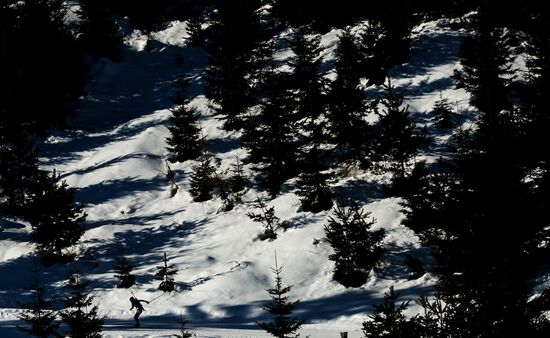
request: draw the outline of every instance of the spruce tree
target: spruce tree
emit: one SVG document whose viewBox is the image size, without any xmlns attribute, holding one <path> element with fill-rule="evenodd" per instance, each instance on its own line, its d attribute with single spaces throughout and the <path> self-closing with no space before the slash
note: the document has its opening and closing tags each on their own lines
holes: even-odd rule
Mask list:
<svg viewBox="0 0 550 338">
<path fill-rule="evenodd" d="M 94 296 L 87 293 L 86 292 L 90 282 L 83 281 L 80 273 L 75 273 L 70 275 L 67 285 L 69 289 L 69 294 L 64 300 L 64 305 L 65 309 L 61 312 L 61 316 L 68 329 L 66 336 L 72 338 L 102 338 L 102 328 L 105 317 L 100 317 L 98 313 L 98 306 L 93 304 Z"/>
<path fill-rule="evenodd" d="M 192 195 L 195 202 L 201 202 L 206 201 L 212 198 L 212 192 L 215 186 L 215 169 L 212 162 L 212 156 L 204 149 L 198 159 L 198 163 L 192 167 L 193 171 L 190 177 L 190 194 Z"/>
<path fill-rule="evenodd" d="M 379 119 L 378 123 L 375 128 L 374 158 L 379 161 L 386 161 L 389 165 L 390 169 L 395 173 L 395 178 L 399 180 L 403 180 L 419 147 L 425 141 L 424 132 L 415 132 L 416 125 L 413 120 L 409 117 L 408 106 L 403 107 L 403 94 L 395 93 L 393 86 L 389 83 L 386 87 L 387 93 L 381 98 L 381 103 L 384 108 L 382 111 L 376 109 Z"/>
<path fill-rule="evenodd" d="M 188 329 L 186 326 L 188 321 L 182 316 L 184 315 L 182 315 L 179 322 L 180 325 L 179 330 L 179 334 L 174 334 L 173 336 L 177 338 L 189 338 L 193 337 L 193 335 Z"/>
<path fill-rule="evenodd" d="M 360 48 L 355 44 L 355 38 L 350 29 L 346 28 L 339 37 L 339 42 L 336 51 L 336 59 L 335 63 L 336 79 L 332 82 L 329 95 L 329 107 L 328 118 L 330 127 L 329 130 L 334 142 L 340 151 L 346 155 L 358 160 L 365 161 L 368 153 L 370 135 L 372 132 L 370 126 L 364 119 L 366 112 L 366 108 L 364 104 L 363 92 L 360 82 L 361 75 L 359 67 L 361 58 Z"/>
<path fill-rule="evenodd" d="M 412 13 L 408 7 L 407 1 L 403 1 L 387 6 L 382 5 L 383 9 L 380 13 L 376 13 L 371 19 L 361 34 L 361 42 L 363 54 L 363 64 L 362 69 L 368 81 L 368 85 L 379 85 L 383 84 L 391 66 L 404 63 L 407 60 L 410 48 L 410 35 L 412 27 Z"/>
<path fill-rule="evenodd" d="M 267 290 L 268 293 L 271 297 L 271 302 L 263 307 L 262 308 L 273 316 L 273 320 L 270 322 L 258 322 L 258 325 L 267 332 L 278 338 L 294 338 L 299 336 L 296 332 L 303 324 L 305 320 L 298 320 L 291 317 L 292 313 L 296 308 L 299 301 L 290 302 L 286 294 L 291 291 L 292 286 L 284 286 L 281 278 L 282 267 L 278 267 L 276 259 L 275 262 L 275 266 L 272 270 L 275 276 L 275 286 Z"/>
<path fill-rule="evenodd" d="M 375 224 L 376 220 L 372 218 L 369 219 L 370 213 L 365 213 L 359 205 L 353 201 L 348 208 L 340 202 L 334 208 L 334 216 L 329 216 L 329 221 L 325 228 L 327 239 L 334 251 L 328 258 L 335 262 L 334 275 L 334 279 L 347 287 L 357 287 L 363 285 L 366 281 L 366 275 L 371 269 L 377 265 L 382 253 L 381 242 L 384 237 L 384 229 L 373 231 L 369 229 Z"/>
<path fill-rule="evenodd" d="M 332 193 L 327 183 L 330 174 L 325 173 L 326 168 L 324 164 L 322 150 L 319 149 L 319 145 L 315 144 L 306 150 L 305 158 L 302 162 L 302 171 L 298 178 L 297 184 L 298 190 L 296 194 L 301 197 L 301 202 L 302 210 L 317 213 L 331 208 L 333 204 L 332 199 Z"/>
<path fill-rule="evenodd" d="M 118 288 L 128 288 L 134 285 L 135 281 L 135 275 L 132 274 L 133 267 L 126 257 L 122 252 L 116 257 L 116 265 L 114 270 L 115 274 L 114 276 L 119 280 Z"/>
<path fill-rule="evenodd" d="M 176 59 L 176 63 L 178 67 L 177 79 L 172 84 L 176 92 L 171 101 L 177 106 L 171 109 L 172 115 L 170 120 L 172 125 L 168 127 L 171 135 L 166 139 L 167 149 L 172 154 L 172 158 L 178 162 L 183 162 L 190 159 L 194 159 L 199 156 L 203 145 L 203 141 L 200 134 L 201 130 L 197 123 L 197 113 L 195 108 L 190 106 L 188 97 L 186 92 L 190 84 L 186 78 L 183 69 L 183 60 L 180 54 Z"/>
<path fill-rule="evenodd" d="M 175 286 L 174 278 L 173 276 L 178 272 L 174 268 L 174 264 L 169 264 L 169 259 L 164 252 L 162 262 L 163 260 L 163 265 L 157 266 L 157 271 L 155 275 L 155 279 L 161 281 L 158 287 L 159 290 L 166 292 L 170 292 L 174 290 Z"/>
<path fill-rule="evenodd" d="M 279 193 L 281 185 L 287 180 L 295 175 L 297 170 L 298 140 L 296 136 L 294 118 L 292 114 L 292 99 L 285 85 L 285 78 L 278 75 L 272 75 L 266 87 L 265 98 L 261 100 L 259 114 L 250 118 L 245 129 L 243 147 L 249 149 L 250 162 L 261 163 L 258 169 L 260 173 L 260 182 L 273 198 Z"/>
<path fill-rule="evenodd" d="M 188 35 L 187 44 L 186 42 L 187 47 L 203 47 L 205 42 L 205 33 L 202 27 L 203 20 L 202 11 L 197 5 L 188 7 L 190 14 L 187 22 L 186 31 Z"/>
<path fill-rule="evenodd" d="M 310 29 L 304 26 L 296 31 L 288 42 L 293 54 L 288 63 L 292 70 L 290 76 L 291 89 L 294 91 L 294 111 L 296 116 L 296 120 L 305 118 L 310 123 L 324 113 L 324 97 L 325 83 L 319 70 L 319 67 L 322 61 L 322 49 L 320 43 L 321 39 L 319 35 L 310 34 Z"/>
<path fill-rule="evenodd" d="M 235 161 L 232 166 L 232 175 L 229 182 L 230 188 L 233 193 L 238 193 L 245 189 L 247 184 L 247 180 L 244 173 L 243 164 L 239 156 L 237 154 L 235 157 Z"/>
<path fill-rule="evenodd" d="M 18 127 L 11 123 L 5 123 L 0 129 L 0 195 L 6 197 L 7 206 L 10 211 L 16 213 L 21 214 L 25 212 L 25 207 L 29 202 L 29 197 L 31 186 L 39 174 L 37 162 L 37 148 L 31 136 L 22 127 Z"/>
<path fill-rule="evenodd" d="M 78 27 L 80 32 L 79 39 L 83 47 L 84 51 L 98 57 L 106 57 L 116 61 L 119 56 L 119 46 L 121 41 L 113 14 L 108 5 L 108 1 L 104 0 L 84 0 L 79 2 L 80 6 L 77 13 L 79 17 Z"/>
<path fill-rule="evenodd" d="M 370 315 L 368 321 L 363 322 L 363 329 L 364 337 L 369 338 L 394 338 L 417 337 L 422 337 L 419 333 L 418 328 L 414 320 L 407 319 L 403 312 L 408 308 L 409 301 L 403 302 L 399 305 L 396 305 L 397 296 L 392 285 L 389 292 L 384 294 L 384 302 L 380 305 L 374 305 L 375 309 L 374 313 Z"/>
<path fill-rule="evenodd" d="M 267 239 L 273 240 L 277 238 L 276 230 L 280 224 L 280 219 L 275 214 L 275 208 L 272 206 L 268 207 L 264 200 L 258 197 L 254 205 L 254 207 L 260 210 L 260 213 L 254 213 L 250 212 L 246 214 L 250 219 L 256 222 L 261 223 L 264 227 L 264 238 Z"/>
<path fill-rule="evenodd" d="M 475 20 L 475 29 L 473 33 L 463 39 L 460 51 L 461 70 L 456 70 L 454 76 L 458 87 L 465 88 L 471 95 L 470 103 L 483 112 L 482 119 L 484 124 L 490 130 L 495 127 L 497 116 L 503 109 L 510 109 L 509 80 L 510 75 L 511 55 L 511 50 L 507 47 L 503 29 L 496 26 L 495 19 L 489 12 L 493 10 L 482 5 Z"/>
<path fill-rule="evenodd" d="M 31 285 L 26 289 L 30 292 L 31 302 L 22 304 L 24 311 L 20 314 L 19 319 L 23 321 L 26 325 L 25 327 L 18 327 L 20 330 L 28 335 L 41 338 L 60 337 L 59 330 L 60 323 L 56 321 L 57 313 L 53 308 L 54 300 L 45 297 L 45 289 L 40 281 L 40 273 L 36 260 L 33 270 L 33 280 Z"/>
<path fill-rule="evenodd" d="M 440 100 L 435 101 L 432 109 L 432 113 L 435 124 L 437 128 L 448 128 L 452 127 L 454 121 L 455 115 L 451 106 L 448 99 L 444 98 L 440 95 Z"/>
<path fill-rule="evenodd" d="M 75 204 L 74 199 L 74 189 L 68 187 L 67 183 L 61 180 L 60 175 L 54 170 L 51 175 L 41 171 L 31 190 L 28 215 L 26 216 L 32 228 L 32 239 L 37 245 L 39 249 L 44 251 L 55 259 L 59 259 L 63 257 L 63 250 L 77 243 L 84 231 L 81 224 L 86 218 L 86 214 L 82 211 L 83 207 L 79 204 Z"/>
<path fill-rule="evenodd" d="M 259 30 L 258 20 L 256 11 L 258 3 L 256 0 L 240 0 L 236 1 L 223 1 L 219 3 L 211 25 L 208 30 L 205 48 L 207 52 L 209 65 L 206 71 L 205 95 L 212 103 L 211 108 L 224 119 L 224 130 L 237 130 L 243 127 L 243 116 L 253 101 L 251 94 L 251 84 L 248 76 L 252 70 L 251 55 L 258 42 Z"/>
</svg>

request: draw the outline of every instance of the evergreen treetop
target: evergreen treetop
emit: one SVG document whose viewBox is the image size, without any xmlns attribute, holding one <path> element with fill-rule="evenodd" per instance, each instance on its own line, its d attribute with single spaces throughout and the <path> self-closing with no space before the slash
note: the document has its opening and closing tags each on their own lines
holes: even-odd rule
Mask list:
<svg viewBox="0 0 550 338">
<path fill-rule="evenodd" d="M 299 336 L 296 332 L 303 324 L 305 320 L 300 320 L 294 319 L 291 315 L 298 305 L 299 301 L 290 302 L 286 294 L 291 290 L 292 286 L 284 286 L 281 278 L 282 267 L 277 267 L 277 259 L 275 262 L 275 266 L 272 270 L 275 276 L 275 284 L 273 288 L 267 289 L 268 294 L 271 296 L 271 302 L 268 304 L 261 307 L 273 316 L 273 320 L 270 322 L 258 322 L 258 325 L 263 329 L 275 337 L 280 338 L 295 338 Z"/>
<path fill-rule="evenodd" d="M 86 214 L 82 211 L 83 207 L 74 203 L 74 189 L 68 188 L 66 181 L 61 181 L 60 175 L 54 170 L 51 175 L 41 171 L 31 191 L 30 197 L 29 212 L 26 216 L 32 227 L 32 237 L 39 249 L 44 250 L 49 253 L 53 254 L 58 258 L 63 256 L 62 250 L 77 243 L 84 231 L 81 224 L 86 218 Z"/>
<path fill-rule="evenodd" d="M 170 292 L 174 290 L 175 286 L 174 277 L 173 277 L 178 271 L 174 269 L 174 264 L 169 264 L 169 259 L 164 252 L 162 262 L 164 263 L 161 265 L 156 267 L 157 271 L 155 275 L 155 279 L 162 281 L 159 285 L 159 290 L 166 292 Z"/>
<path fill-rule="evenodd" d="M 61 317 L 68 327 L 67 336 L 71 338 L 102 338 L 101 332 L 105 317 L 100 317 L 98 313 L 99 311 L 98 306 L 93 304 L 94 296 L 87 294 L 86 291 L 90 283 L 82 280 L 80 273 L 75 273 L 70 275 L 67 285 L 70 291 L 69 295 L 64 300 L 64 305 L 65 309 L 61 313 Z"/>
<path fill-rule="evenodd" d="M 17 326 L 21 331 L 32 336 L 41 338 L 60 337 L 59 330 L 60 323 L 56 321 L 57 313 L 53 308 L 54 300 L 45 297 L 45 290 L 40 281 L 40 272 L 37 263 L 35 259 L 33 271 L 33 279 L 32 284 L 26 289 L 30 292 L 31 302 L 22 304 L 24 310 L 19 317 L 28 327 Z"/>
</svg>

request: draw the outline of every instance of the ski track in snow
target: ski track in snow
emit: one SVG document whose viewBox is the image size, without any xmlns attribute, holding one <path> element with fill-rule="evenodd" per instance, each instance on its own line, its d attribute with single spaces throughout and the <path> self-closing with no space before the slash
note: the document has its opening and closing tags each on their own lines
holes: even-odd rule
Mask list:
<svg viewBox="0 0 550 338">
<path fill-rule="evenodd" d="M 167 29 L 153 34 L 153 51 L 142 51 L 144 36 L 137 31 L 127 37 L 122 63 L 98 60 L 90 73 L 87 91 L 72 106 L 74 113 L 69 120 L 72 130 L 54 132 L 43 145 L 40 161 L 44 169 L 57 169 L 70 186 L 78 188 L 76 199 L 85 203 L 88 215 L 83 245 L 97 260 L 97 267 L 82 258 L 66 266 L 57 265 L 43 270 L 42 281 L 46 287 L 56 287 L 51 296 L 63 296 L 62 286 L 69 272 L 78 267 L 90 282 L 101 310 L 107 318 L 104 337 L 167 337 L 176 332 L 178 316 L 183 314 L 197 337 L 270 337 L 254 323 L 270 319 L 260 308 L 269 298 L 265 290 L 273 284 L 271 269 L 276 249 L 284 283 L 294 285 L 289 298 L 301 300 L 294 316 L 308 319 L 300 335 L 315 337 L 337 337 L 339 331 L 348 331 L 350 338 L 361 337 L 361 324 L 372 310 L 372 304 L 379 303 L 390 285 L 394 285 L 403 300 L 431 293 L 436 279 L 428 273 L 416 280 L 410 280 L 403 253 L 407 252 L 422 259 L 427 255 L 412 232 L 400 224 L 402 217 L 397 199 L 381 199 L 376 186 L 368 174 L 343 179 L 335 185 L 336 193 L 366 201 L 365 207 L 378 221 L 375 227 L 387 229 L 386 253 L 381 266 L 372 273 L 367 284 L 358 289 L 346 289 L 331 280 L 333 264 L 327 259 L 332 250 L 325 239 L 323 227 L 330 212 L 312 214 L 299 211 L 299 199 L 292 191 L 293 181 L 286 182 L 281 195 L 269 202 L 282 220 L 288 220 L 292 226 L 274 241 L 260 241 L 261 226 L 252 222 L 246 215 L 258 193 L 250 187 L 243 197 L 244 202 L 227 213 L 216 213 L 221 204 L 219 197 L 203 203 L 194 203 L 188 192 L 188 180 L 193 162 L 170 164 L 180 190 L 174 198 L 169 198 L 169 185 L 160 173 L 166 170 L 164 159 L 171 91 L 170 83 L 176 74 L 175 57 L 178 52 L 183 54 L 187 72 L 193 83 L 189 93 L 202 115 L 201 120 L 208 142 L 222 169 L 230 168 L 235 155 L 244 153 L 238 146 L 238 135 L 220 131 L 221 122 L 207 109 L 207 102 L 202 94 L 202 76 L 206 60 L 203 50 L 183 48 L 181 23 L 173 22 Z M 406 92 L 406 102 L 420 125 L 431 125 L 428 113 L 441 91 L 452 103 L 465 108 L 463 122 L 467 122 L 467 93 L 455 89 L 449 77 L 457 66 L 457 56 L 461 33 L 448 29 L 436 21 L 416 27 L 410 63 L 392 69 L 393 84 Z M 29 227 L 16 219 L 1 218 L 0 243 L 0 337 L 18 337 L 19 302 L 27 301 L 24 288 L 30 279 L 32 245 L 29 241 Z M 113 275 L 114 257 L 122 246 L 134 267 L 138 284 L 129 290 L 117 289 Z M 156 290 L 157 283 L 152 277 L 165 251 L 178 271 L 176 292 L 163 295 Z M 130 290 L 142 299 L 157 299 L 147 306 L 142 318 L 144 329 L 128 329 L 133 323 L 129 300 Z M 436 142 L 423 156 L 427 159 L 437 157 L 448 135 L 432 134 Z M 331 60 L 338 31 L 334 30 L 322 37 L 327 49 L 327 63 Z M 381 88 L 368 88 L 366 97 L 375 96 Z M 409 313 L 417 310 L 412 302 Z M 277 57 L 289 57 L 280 51 Z M 252 168 L 246 167 L 247 173 L 253 174 Z"/>
</svg>

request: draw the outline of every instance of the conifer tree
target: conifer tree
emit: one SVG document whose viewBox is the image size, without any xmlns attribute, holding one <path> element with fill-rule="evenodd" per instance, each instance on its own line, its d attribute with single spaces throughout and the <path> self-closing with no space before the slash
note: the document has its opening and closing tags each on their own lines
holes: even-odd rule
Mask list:
<svg viewBox="0 0 550 338">
<path fill-rule="evenodd" d="M 497 115 L 504 109 L 510 109 L 509 81 L 507 78 L 511 76 L 510 65 L 511 53 L 505 42 L 503 29 L 496 26 L 495 20 L 490 13 L 491 9 L 486 6 L 481 6 L 476 20 L 474 33 L 465 37 L 461 45 L 460 54 L 461 70 L 455 70 L 454 78 L 457 82 L 457 87 L 462 87 L 471 93 L 470 103 L 484 113 L 482 117 L 483 123 L 489 130 L 496 128 Z"/>
<path fill-rule="evenodd" d="M 417 150 L 424 141 L 424 132 L 420 133 L 413 131 L 416 127 L 415 123 L 409 118 L 408 107 L 402 107 L 403 101 L 403 95 L 395 92 L 390 82 L 386 87 L 387 93 L 381 98 L 381 103 L 384 107 L 383 111 L 375 109 L 380 118 L 375 131 L 375 140 L 374 151 L 375 159 L 379 161 L 388 161 L 391 170 L 395 172 L 396 178 L 403 180 L 407 173 L 407 169 L 416 154 Z"/>
<path fill-rule="evenodd" d="M 233 174 L 230 178 L 230 188 L 233 193 L 237 193 L 241 191 L 245 188 L 247 184 L 247 180 L 244 173 L 243 164 L 239 156 L 237 154 L 235 157 L 235 162 L 234 162 L 231 170 Z"/>
<path fill-rule="evenodd" d="M 297 168 L 298 145 L 292 113 L 292 100 L 288 91 L 285 87 L 285 79 L 280 76 L 273 75 L 267 84 L 265 97 L 260 104 L 260 113 L 250 119 L 245 130 L 243 146 L 250 150 L 250 162 L 263 164 L 258 169 L 261 176 L 261 184 L 273 198 L 279 193 L 281 185 L 296 174 Z"/>
<path fill-rule="evenodd" d="M 212 192 L 215 186 L 215 169 L 212 162 L 212 156 L 204 149 L 198 159 L 198 163 L 193 166 L 193 172 L 190 177 L 190 194 L 192 195 L 195 202 L 201 202 L 206 201 L 212 198 Z"/>
<path fill-rule="evenodd" d="M 116 261 L 116 265 L 114 270 L 115 274 L 114 276 L 119 280 L 118 288 L 128 288 L 134 285 L 135 281 L 135 275 L 132 274 L 133 267 L 124 254 L 121 252 L 117 257 Z"/>
<path fill-rule="evenodd" d="M 399 305 L 396 305 L 397 296 L 392 285 L 389 292 L 384 294 L 384 302 L 380 305 L 374 305 L 375 309 L 374 313 L 369 316 L 370 320 L 363 322 L 363 333 L 366 338 L 394 338 L 417 337 L 421 337 L 414 321 L 415 320 L 408 320 L 403 312 L 408 308 L 409 301 L 403 302 Z"/>
<path fill-rule="evenodd" d="M 301 197 L 302 210 L 317 213 L 331 208 L 333 204 L 332 199 L 332 193 L 327 183 L 329 176 L 326 172 L 322 172 L 326 169 L 323 160 L 322 152 L 319 148 L 319 145 L 314 144 L 312 147 L 306 150 L 305 158 L 302 162 L 302 171 L 298 177 L 297 186 L 298 188 L 297 195 Z"/>
<path fill-rule="evenodd" d="M 174 278 L 173 276 L 178 272 L 174 268 L 174 264 L 169 264 L 169 259 L 164 252 L 162 262 L 163 260 L 163 265 L 157 266 L 157 271 L 155 275 L 155 279 L 161 281 L 158 287 L 159 290 L 166 292 L 170 292 L 174 290 L 175 286 Z"/>
<path fill-rule="evenodd" d="M 359 68 L 361 57 L 360 49 L 355 42 L 355 38 L 350 29 L 346 28 L 339 37 L 339 42 L 336 51 L 336 59 L 335 63 L 336 79 L 332 82 L 329 95 L 329 111 L 328 116 L 330 127 L 330 133 L 334 141 L 340 150 L 356 159 L 364 161 L 368 153 L 368 145 L 371 132 L 370 127 L 364 119 L 366 108 L 364 104 L 363 91 L 360 84 L 361 73 Z"/>
<path fill-rule="evenodd" d="M 119 46 L 121 41 L 116 24 L 114 20 L 113 15 L 106 0 L 84 0 L 79 2 L 80 6 L 77 13 L 79 17 L 79 39 L 85 51 L 97 57 L 106 57 L 116 61 L 119 56 Z"/>
<path fill-rule="evenodd" d="M 87 215 L 82 211 L 83 207 L 79 204 L 75 204 L 74 199 L 74 189 L 68 187 L 67 183 L 61 180 L 60 175 L 54 170 L 51 175 L 41 171 L 31 190 L 28 215 L 26 216 L 32 228 L 32 239 L 37 244 L 38 248 L 53 256 L 54 259 L 59 259 L 63 257 L 63 249 L 67 248 L 77 243 L 84 231 L 81 225 L 85 220 Z"/>
<path fill-rule="evenodd" d="M 236 1 L 221 1 L 213 18 L 213 22 L 208 31 L 205 48 L 208 54 L 209 65 L 206 71 L 205 95 L 212 103 L 211 108 L 224 119 L 224 129 L 231 130 L 237 130 L 243 127 L 243 116 L 253 101 L 251 94 L 251 84 L 248 76 L 252 70 L 251 55 L 257 44 L 259 32 L 259 27 L 256 12 L 258 2 L 254 0 L 240 0 Z"/>
<path fill-rule="evenodd" d="M 187 325 L 187 321 L 182 315 L 179 322 L 180 325 L 179 330 L 179 334 L 174 334 L 173 336 L 177 338 L 189 338 L 193 337 L 193 335 L 188 329 L 186 326 Z"/>
<path fill-rule="evenodd" d="M 452 127 L 454 121 L 455 114 L 450 104 L 448 99 L 441 96 L 439 100 L 435 101 L 432 109 L 432 113 L 434 118 L 435 125 L 439 128 L 448 128 Z"/>
<path fill-rule="evenodd" d="M 199 156 L 203 145 L 203 141 L 200 134 L 201 130 L 197 123 L 197 113 L 195 108 L 190 106 L 188 97 L 186 92 L 190 84 L 186 78 L 183 69 L 183 60 L 181 55 L 177 55 L 176 62 L 178 69 L 177 79 L 172 84 L 176 92 L 172 99 L 173 103 L 177 105 L 172 109 L 171 124 L 168 128 L 171 134 L 166 140 L 167 145 L 167 150 L 171 152 L 174 160 L 178 162 L 183 162 L 190 159 L 194 159 Z"/>
<path fill-rule="evenodd" d="M 280 219 L 275 214 L 275 208 L 272 206 L 268 207 L 264 200 L 258 197 L 254 206 L 255 208 L 260 209 L 260 213 L 254 213 L 250 212 L 246 214 L 250 219 L 256 222 L 261 223 L 264 227 L 264 238 L 267 239 L 273 240 L 277 238 L 276 230 L 280 224 Z"/>
<path fill-rule="evenodd" d="M 189 7 L 190 14 L 187 22 L 186 31 L 188 35 L 187 43 L 187 47 L 203 47 L 205 42 L 205 33 L 202 27 L 203 20 L 202 11 L 197 5 Z"/>
<path fill-rule="evenodd" d="M 19 317 L 26 325 L 25 327 L 17 327 L 23 332 L 31 336 L 40 338 L 59 337 L 59 329 L 60 323 L 56 321 L 57 312 L 53 310 L 53 306 L 54 300 L 45 297 L 45 289 L 40 281 L 40 272 L 36 260 L 33 270 L 33 279 L 32 284 L 26 289 L 30 292 L 31 302 L 22 304 L 24 310 Z"/>
<path fill-rule="evenodd" d="M 306 118 L 310 123 L 324 113 L 324 100 L 323 95 L 325 87 L 325 83 L 319 71 L 319 67 L 322 61 L 322 49 L 320 43 L 320 36 L 310 34 L 310 29 L 305 26 L 296 31 L 288 42 L 294 55 L 290 58 L 288 63 L 292 70 L 290 77 L 291 89 L 294 89 L 294 111 L 297 119 L 301 119 Z"/>
<path fill-rule="evenodd" d="M 22 127 L 18 127 L 10 123 L 5 123 L 0 129 L 0 196 L 6 197 L 8 209 L 15 213 L 24 213 L 24 207 L 29 203 L 29 195 L 32 184 L 38 175 L 37 155 L 37 148 L 30 135 Z"/>
<path fill-rule="evenodd" d="M 339 202 L 334 209 L 334 216 L 329 216 L 329 221 L 325 228 L 327 239 L 334 251 L 328 258 L 335 262 L 334 279 L 347 287 L 357 287 L 363 285 L 366 281 L 365 273 L 368 273 L 371 269 L 377 265 L 382 253 L 381 242 L 384 237 L 384 229 L 373 231 L 369 229 L 375 224 L 376 220 L 372 218 L 369 219 L 370 213 L 365 213 L 357 203 L 353 202 L 348 208 Z"/>
<path fill-rule="evenodd" d="M 17 114 L 17 119 L 32 123 L 33 128 L 39 132 L 43 132 L 52 126 L 62 125 L 67 112 L 65 106 L 68 101 L 76 97 L 81 91 L 84 72 L 83 58 L 74 37 L 65 22 L 68 8 L 62 0 L 30 0 L 19 2 L 16 7 L 18 25 L 21 34 L 10 48 L 11 58 L 10 67 L 14 67 L 15 72 L 10 84 L 10 98 L 6 97 L 17 110 L 12 110 L 10 114 Z M 40 58 L 35 57 L 37 49 L 41 51 Z M 23 42 L 31 40 L 35 42 L 31 45 Z M 16 102 L 26 102 L 24 106 Z"/>
<path fill-rule="evenodd" d="M 263 307 L 262 308 L 273 316 L 273 320 L 270 322 L 258 322 L 258 325 L 263 329 L 275 337 L 280 338 L 294 338 L 300 336 L 295 333 L 303 324 L 305 320 L 298 320 L 291 317 L 292 313 L 296 308 L 299 301 L 290 302 L 286 294 L 291 291 L 292 286 L 284 286 L 281 278 L 282 267 L 278 267 L 276 258 L 275 261 L 275 266 L 272 270 L 275 276 L 275 283 L 274 287 L 267 290 L 268 293 L 271 297 L 271 302 Z"/>
<path fill-rule="evenodd" d="M 98 313 L 98 306 L 93 304 L 94 296 L 86 293 L 89 283 L 82 280 L 80 273 L 75 273 L 70 275 L 67 285 L 70 291 L 69 295 L 65 298 L 64 303 L 65 308 L 61 313 L 62 321 L 68 326 L 68 330 L 66 336 L 72 338 L 102 338 L 102 328 L 104 321 L 104 317 L 100 317 Z"/>
<path fill-rule="evenodd" d="M 380 13 L 375 14 L 363 31 L 361 35 L 361 42 L 363 54 L 363 71 L 368 80 L 368 85 L 379 85 L 383 84 L 391 66 L 403 63 L 407 60 L 410 47 L 410 34 L 412 26 L 411 13 L 406 1 L 402 1 L 388 6 L 382 5 L 383 9 Z"/>
</svg>

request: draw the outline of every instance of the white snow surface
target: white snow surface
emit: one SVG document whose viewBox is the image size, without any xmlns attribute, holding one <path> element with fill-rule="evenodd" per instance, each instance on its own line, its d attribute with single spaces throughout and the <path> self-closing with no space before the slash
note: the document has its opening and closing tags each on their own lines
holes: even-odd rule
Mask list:
<svg viewBox="0 0 550 338">
<path fill-rule="evenodd" d="M 277 215 L 291 226 L 272 242 L 258 239 L 263 227 L 246 217 L 259 193 L 252 185 L 243 196 L 243 202 L 228 212 L 217 212 L 222 200 L 218 198 L 202 203 L 193 202 L 188 190 L 193 161 L 170 164 L 180 191 L 170 199 L 169 185 L 161 174 L 167 168 L 164 160 L 171 92 L 170 83 L 176 74 L 175 55 L 182 52 L 192 85 L 190 93 L 201 114 L 201 123 L 220 169 L 230 168 L 236 154 L 247 155 L 238 145 L 240 134 L 221 131 L 221 121 L 207 108 L 207 100 L 200 94 L 206 59 L 203 50 L 185 48 L 184 22 L 172 22 L 166 30 L 145 35 L 135 31 L 125 38 L 126 48 L 120 63 L 100 59 L 91 70 L 85 94 L 71 106 L 74 112 L 69 121 L 71 129 L 56 132 L 44 142 L 40 160 L 43 169 L 56 169 L 71 186 L 77 188 L 76 200 L 83 202 L 88 216 L 81 246 L 74 250 L 87 251 L 97 260 L 97 266 L 83 258 L 69 264 L 42 268 L 41 280 L 53 296 L 62 296 L 66 277 L 77 267 L 89 281 L 102 314 L 106 316 L 104 337 L 168 337 L 175 333 L 180 314 L 189 320 L 189 328 L 199 337 L 270 337 L 255 324 L 270 318 L 261 308 L 269 299 L 266 289 L 273 285 L 274 255 L 283 269 L 283 283 L 294 285 L 289 295 L 291 300 L 301 300 L 294 316 L 307 320 L 300 333 L 305 337 L 338 337 L 340 331 L 348 331 L 350 337 L 361 337 L 361 324 L 392 284 L 404 300 L 431 294 L 436 280 L 430 273 L 412 281 L 404 259 L 405 252 L 427 262 L 429 255 L 412 232 L 401 224 L 403 218 L 398 199 L 381 197 L 375 176 L 360 171 L 349 177 L 341 177 L 332 184 L 337 194 L 358 199 L 377 221 L 375 228 L 386 229 L 385 254 L 381 266 L 372 272 L 367 283 L 359 288 L 345 288 L 332 280 L 333 263 L 327 258 L 332 251 L 323 230 L 331 211 L 314 214 L 301 211 L 292 180 L 285 184 L 282 194 L 267 204 L 275 206 Z M 430 22 L 415 28 L 411 61 L 392 70 L 393 85 L 406 92 L 406 102 L 420 125 L 432 125 L 428 113 L 440 93 L 462 109 L 463 122 L 467 121 L 467 93 L 455 89 L 450 76 L 456 67 L 461 32 L 453 31 L 440 22 Z M 26 289 L 31 280 L 32 252 L 28 225 L 17 219 L 0 217 L 0 337 L 21 337 L 16 327 L 22 303 L 28 301 Z M 138 283 L 130 289 L 118 289 L 113 274 L 114 260 L 121 247 L 135 267 Z M 157 290 L 158 282 L 152 278 L 165 252 L 177 270 L 177 291 L 165 294 Z M 152 300 L 141 317 L 144 329 L 131 329 L 133 312 L 129 311 L 131 291 L 140 299 Z M 427 159 L 440 156 L 448 134 L 434 132 L 434 145 L 421 156 Z M 336 29 L 323 37 L 327 62 L 331 62 L 337 38 Z M 365 97 L 374 97 L 382 88 L 367 88 Z M 153 51 L 143 51 L 146 39 L 154 40 Z M 248 164 L 245 171 L 252 177 L 255 173 Z M 410 313 L 417 310 L 411 301 Z"/>
</svg>

